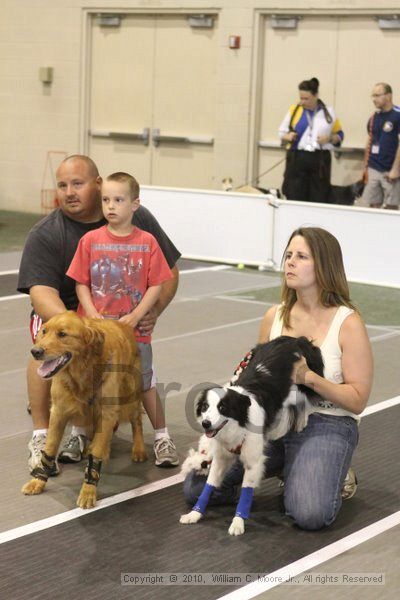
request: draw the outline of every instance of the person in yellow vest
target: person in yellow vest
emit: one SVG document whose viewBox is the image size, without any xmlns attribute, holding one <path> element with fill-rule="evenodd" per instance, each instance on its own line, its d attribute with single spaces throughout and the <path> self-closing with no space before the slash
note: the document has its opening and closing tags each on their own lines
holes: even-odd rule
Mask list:
<svg viewBox="0 0 400 600">
<path fill-rule="evenodd" d="M 322 203 L 329 202 L 331 167 L 331 149 L 341 146 L 344 136 L 341 124 L 337 118 L 334 109 L 325 105 L 318 95 L 319 81 L 314 77 L 309 80 L 302 81 L 299 85 L 299 102 L 291 106 L 279 128 L 280 139 L 287 149 L 286 166 L 282 190 L 287 199 Z"/>
</svg>

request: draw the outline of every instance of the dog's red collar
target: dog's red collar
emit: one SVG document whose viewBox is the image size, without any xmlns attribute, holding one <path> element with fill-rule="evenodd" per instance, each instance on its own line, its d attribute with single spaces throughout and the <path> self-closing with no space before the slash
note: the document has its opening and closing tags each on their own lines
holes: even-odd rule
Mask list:
<svg viewBox="0 0 400 600">
<path fill-rule="evenodd" d="M 239 455 L 241 454 L 241 450 L 243 443 L 243 442 L 240 444 L 235 448 L 234 448 L 227 450 L 231 453 Z"/>
</svg>

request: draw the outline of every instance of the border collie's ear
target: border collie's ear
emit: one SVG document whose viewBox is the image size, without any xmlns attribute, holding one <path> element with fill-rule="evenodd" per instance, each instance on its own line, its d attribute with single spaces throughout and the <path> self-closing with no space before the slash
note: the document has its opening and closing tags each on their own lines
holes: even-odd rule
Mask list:
<svg viewBox="0 0 400 600">
<path fill-rule="evenodd" d="M 302 336 L 302 337 L 297 338 L 298 345 L 301 352 L 305 358 L 310 369 L 319 375 L 323 377 L 324 371 L 324 365 L 322 355 L 319 347 L 312 344 L 306 337 Z"/>
<path fill-rule="evenodd" d="M 202 411 L 203 413 L 203 408 L 206 408 L 207 398 L 208 389 L 204 389 L 201 393 L 197 401 L 196 412 L 196 416 L 200 418 Z"/>
</svg>

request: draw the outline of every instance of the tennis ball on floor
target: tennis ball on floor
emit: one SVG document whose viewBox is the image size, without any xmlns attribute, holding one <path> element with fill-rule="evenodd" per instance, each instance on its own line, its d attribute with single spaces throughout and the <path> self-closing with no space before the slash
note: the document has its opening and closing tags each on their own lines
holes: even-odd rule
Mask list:
<svg viewBox="0 0 400 600">
<path fill-rule="evenodd" d="M 245 268 L 245 265 L 242 263 L 240 263 L 237 265 L 237 269 L 241 270 Z"/>
</svg>

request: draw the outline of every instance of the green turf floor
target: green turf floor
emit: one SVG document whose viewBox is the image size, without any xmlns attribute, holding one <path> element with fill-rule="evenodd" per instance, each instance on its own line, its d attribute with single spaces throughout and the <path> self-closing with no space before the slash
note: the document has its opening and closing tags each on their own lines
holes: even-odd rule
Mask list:
<svg viewBox="0 0 400 600">
<path fill-rule="evenodd" d="M 22 249 L 28 232 L 33 225 L 45 215 L 41 214 L 25 213 L 21 212 L 7 211 L 2 210 L 0 213 L 0 252 L 5 252 L 16 251 Z"/>
<path fill-rule="evenodd" d="M 373 325 L 400 326 L 400 289 L 355 283 L 350 283 L 350 293 L 352 301 L 360 311 L 366 323 Z M 269 303 L 280 303 L 280 286 L 261 289 L 250 290 L 244 293 L 240 292 L 240 297 L 246 298 L 251 300 Z M 275 278 L 277 274 L 260 273 L 260 277 Z"/>
</svg>

